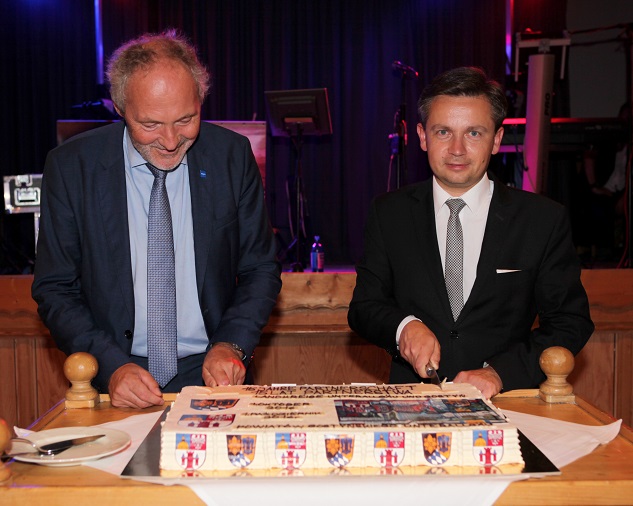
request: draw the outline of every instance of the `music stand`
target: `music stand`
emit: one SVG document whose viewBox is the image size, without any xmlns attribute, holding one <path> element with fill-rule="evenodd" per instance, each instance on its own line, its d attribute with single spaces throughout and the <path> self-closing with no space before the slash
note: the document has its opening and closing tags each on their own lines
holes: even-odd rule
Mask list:
<svg viewBox="0 0 633 506">
<path fill-rule="evenodd" d="M 288 202 L 290 227 L 293 240 L 287 250 L 295 248 L 296 252 L 295 262 L 291 265 L 293 272 L 303 272 L 303 265 L 301 258 L 301 243 L 300 230 L 306 238 L 305 225 L 303 221 L 301 182 L 302 168 L 301 163 L 303 139 L 304 135 L 322 135 L 331 134 L 332 130 L 328 99 L 327 88 L 271 91 L 264 91 L 265 95 L 268 117 L 272 136 L 283 137 L 289 137 L 293 142 L 296 154 L 295 173 L 296 218 L 294 228 L 292 222 L 290 201 Z"/>
</svg>

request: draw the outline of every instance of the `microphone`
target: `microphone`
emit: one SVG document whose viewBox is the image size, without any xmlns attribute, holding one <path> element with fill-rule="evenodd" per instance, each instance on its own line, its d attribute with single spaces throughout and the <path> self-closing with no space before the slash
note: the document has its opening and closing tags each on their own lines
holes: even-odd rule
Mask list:
<svg viewBox="0 0 633 506">
<path fill-rule="evenodd" d="M 392 68 L 395 70 L 398 70 L 402 72 L 404 77 L 411 79 L 418 79 L 418 72 L 413 68 L 404 64 L 400 61 L 395 60 L 392 64 Z"/>
</svg>

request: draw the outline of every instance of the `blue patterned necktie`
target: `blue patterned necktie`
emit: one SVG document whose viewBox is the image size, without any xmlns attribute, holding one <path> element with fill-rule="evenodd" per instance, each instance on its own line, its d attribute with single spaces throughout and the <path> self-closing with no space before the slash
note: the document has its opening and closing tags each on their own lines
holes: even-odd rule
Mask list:
<svg viewBox="0 0 633 506">
<path fill-rule="evenodd" d="M 147 165 L 155 179 L 152 187 L 149 206 L 148 227 L 147 290 L 147 338 L 149 371 L 162 388 L 177 374 L 177 321 L 175 263 L 172 222 L 170 206 L 166 186 L 166 179 L 168 172 L 159 169 L 148 163 Z"/>
<path fill-rule="evenodd" d="M 448 199 L 446 204 L 450 210 L 450 214 L 447 226 L 446 251 L 445 260 L 445 282 L 447 290 L 454 321 L 457 320 L 464 304 L 463 289 L 463 234 L 459 214 L 465 203 L 462 199 Z"/>
</svg>

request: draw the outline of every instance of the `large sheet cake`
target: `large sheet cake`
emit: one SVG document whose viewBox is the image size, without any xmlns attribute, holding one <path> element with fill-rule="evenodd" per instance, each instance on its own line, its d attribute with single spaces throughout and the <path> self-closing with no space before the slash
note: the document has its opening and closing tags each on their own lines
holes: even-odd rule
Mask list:
<svg viewBox="0 0 633 506">
<path fill-rule="evenodd" d="M 225 476 L 234 474 L 273 475 L 286 474 L 315 475 L 335 472 L 355 474 L 426 474 L 520 473 L 523 467 L 517 429 L 471 385 L 446 383 L 443 390 L 433 385 L 417 384 L 395 385 L 324 385 L 276 386 L 186 387 L 178 396 L 162 426 L 160 468 L 163 475 Z"/>
</svg>

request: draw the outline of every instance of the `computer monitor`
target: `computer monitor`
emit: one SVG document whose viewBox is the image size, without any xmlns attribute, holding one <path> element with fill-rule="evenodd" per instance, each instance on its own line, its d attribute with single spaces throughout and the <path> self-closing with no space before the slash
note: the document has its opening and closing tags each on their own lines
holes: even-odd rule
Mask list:
<svg viewBox="0 0 633 506">
<path fill-rule="evenodd" d="M 266 104 L 272 136 L 283 136 L 288 137 L 300 134 L 305 135 L 323 135 L 332 133 L 332 129 L 327 90 L 326 88 L 310 89 L 265 91 Z"/>
</svg>

